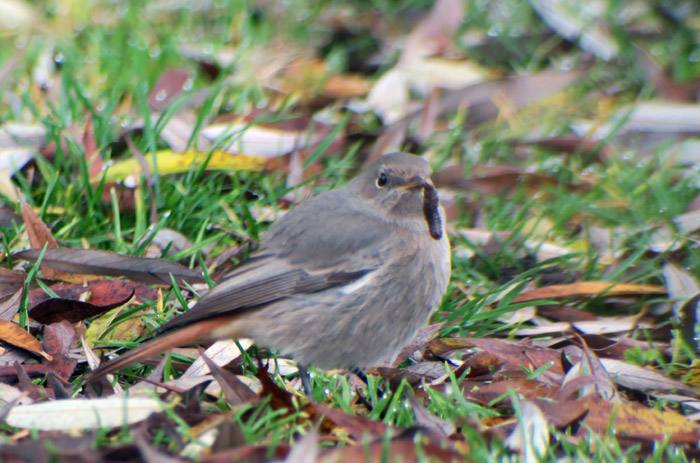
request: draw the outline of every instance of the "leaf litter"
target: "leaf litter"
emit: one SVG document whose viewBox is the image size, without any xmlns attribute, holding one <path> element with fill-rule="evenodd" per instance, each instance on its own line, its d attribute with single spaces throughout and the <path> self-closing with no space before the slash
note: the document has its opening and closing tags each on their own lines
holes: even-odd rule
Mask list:
<svg viewBox="0 0 700 463">
<path fill-rule="evenodd" d="M 647 456 L 654 445 L 672 444 L 693 457 L 700 434 L 697 368 L 697 264 L 692 262 L 697 232 L 697 205 L 661 211 L 635 229 L 617 219 L 644 208 L 634 195 L 661 192 L 655 180 L 668 174 L 670 188 L 685 184 L 697 200 L 697 104 L 690 96 L 698 81 L 675 82 L 684 69 L 669 69 L 654 48 L 643 62 L 646 82 L 663 99 L 629 99 L 634 90 L 609 75 L 624 57 L 622 29 L 640 50 L 647 51 L 664 25 L 654 10 L 644 7 L 607 11 L 602 0 L 585 8 L 572 2 L 529 1 L 529 12 L 542 19 L 542 31 L 509 31 L 521 43 L 501 46 L 510 9 L 490 5 L 484 15 L 497 24 L 486 33 L 458 0 L 438 0 L 430 11 L 394 16 L 330 8 L 319 21 L 348 40 L 370 35 L 379 43 L 358 61 L 354 49 L 337 48 L 324 56 L 315 38 L 309 48 L 275 40 L 213 48 L 199 36 L 185 37 L 177 47 L 180 63 L 154 75 L 140 110 L 130 89 L 108 106 L 121 127 L 110 134 L 99 103 L 69 124 L 43 125 L 42 118 L 59 102 L 61 83 L 72 80 L 58 48 L 44 45 L 28 72 L 33 80 L 24 86 L 17 71 L 23 52 L 1 70 L 10 109 L 32 100 L 33 111 L 12 110 L 25 118 L 0 125 L 0 222 L 4 233 L 0 279 L 0 399 L 4 405 L 2 459 L 23 455 L 35 461 L 69 461 L 73 446 L 95 461 L 169 461 L 182 451 L 181 461 L 304 461 L 465 460 L 471 453 L 465 435 L 498 438 L 525 462 L 563 454 L 558 438 L 579 444 L 594 436 L 615 436 L 622 445 Z M 164 258 L 142 257 L 80 233 L 68 216 L 75 206 L 52 210 L 50 190 L 31 190 L 53 179 L 69 152 L 84 163 L 73 185 L 53 183 L 50 189 L 94 188 L 86 202 L 114 212 L 105 222 L 144 212 L 143 194 L 155 198 L 162 177 L 179 184 L 195 175 L 205 183 L 215 171 L 231 175 L 223 189 L 242 183 L 248 200 L 266 196 L 258 185 L 241 180 L 266 172 L 297 192 L 276 190 L 258 210 L 227 203 L 224 216 L 252 228 L 250 219 L 275 217 L 310 191 L 334 162 L 348 172 L 389 149 L 415 150 L 438 167 L 433 181 L 449 213 L 456 268 L 468 261 L 472 268 L 462 282 L 456 279 L 442 311 L 399 355 L 370 370 L 379 392 L 342 375 L 318 375 L 321 393 L 311 399 L 300 396 L 297 367 L 243 341 L 177 349 L 100 385 L 82 385 L 79 378 L 106 354 L 145 339 L 167 313 L 185 309 L 206 281 L 192 257 L 187 266 Z M 16 1 L 1 5 L 17 24 L 1 28 L 10 35 L 27 28 L 64 35 L 62 23 L 117 28 L 122 13 L 67 6 L 53 17 Z M 209 224 L 188 236 L 173 221 L 145 241 L 134 233 L 134 247 L 172 258 L 200 245 Z M 192 253 L 212 268 L 226 267 L 246 255 L 257 234 L 238 227 L 235 242 L 198 248 Z M 554 58 L 505 69 L 497 60 L 529 42 L 528 37 L 546 37 Z M 619 185 L 606 176 L 625 177 L 626 161 L 648 172 L 649 184 Z M 169 21 L 173 7 L 157 2 L 143 11 L 152 21 Z M 562 197 L 581 197 L 564 219 L 550 220 Z M 283 6 L 261 5 L 256 14 L 278 18 L 286 14 Z M 165 220 L 166 200 L 152 201 L 151 221 Z M 494 222 L 492 215 L 500 209 L 513 218 L 541 213 L 531 220 Z M 258 419 L 264 432 L 241 437 L 241 425 Z M 218 7 L 204 4 L 187 13 L 209 18 Z M 480 410 L 467 418 L 458 414 L 460 400 Z M 91 445 L 97 429 L 107 431 L 104 447 Z M 70 91 L 86 102 L 93 98 L 74 82 Z M 479 49 L 499 50 L 483 62 L 476 59 Z M 252 84 L 251 100 L 237 100 L 235 95 Z M 127 429 L 134 442 L 121 443 L 116 430 Z M 685 24 L 684 17 L 668 11 L 664 20 Z M 90 87 L 103 78 L 89 65 Z M 452 407 L 440 407 L 441 399 L 460 395 Z M 510 209 L 508 201 L 524 197 L 526 205 Z M 276 424 L 267 423 L 260 410 L 270 410 Z M 649 237 L 640 250 L 631 239 Z M 291 439 L 274 440 L 282 428 Z M 162 50 L 153 45 L 148 52 L 156 58 Z M 594 66 L 605 61 L 607 75 Z"/>
</svg>

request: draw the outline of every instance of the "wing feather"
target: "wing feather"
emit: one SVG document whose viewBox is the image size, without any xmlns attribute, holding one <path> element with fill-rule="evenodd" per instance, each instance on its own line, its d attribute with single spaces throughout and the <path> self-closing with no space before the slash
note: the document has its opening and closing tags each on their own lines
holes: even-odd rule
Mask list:
<svg viewBox="0 0 700 463">
<path fill-rule="evenodd" d="M 324 193 L 306 201 L 278 220 L 266 233 L 260 249 L 247 260 L 227 274 L 221 282 L 206 293 L 193 308 L 162 326 L 160 332 L 226 313 L 253 309 L 286 298 L 304 295 L 351 283 L 377 269 L 382 263 L 386 249 L 385 239 L 392 231 L 387 230 L 385 222 L 372 220 L 367 214 L 345 208 L 338 200 L 347 198 L 340 194 L 342 188 Z"/>
</svg>

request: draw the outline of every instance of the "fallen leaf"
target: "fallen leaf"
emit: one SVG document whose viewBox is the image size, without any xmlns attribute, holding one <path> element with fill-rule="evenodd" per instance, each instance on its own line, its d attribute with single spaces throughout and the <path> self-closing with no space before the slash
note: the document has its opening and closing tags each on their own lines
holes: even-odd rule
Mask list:
<svg viewBox="0 0 700 463">
<path fill-rule="evenodd" d="M 226 161 L 225 154 L 245 155 L 247 163 L 253 165 L 247 169 L 262 168 L 265 159 L 271 160 L 296 150 L 307 148 L 323 141 L 333 130 L 332 126 L 314 122 L 306 118 L 299 118 L 271 124 L 255 124 L 248 118 L 213 124 L 200 130 L 199 135 L 224 151 L 221 155 L 222 163 Z"/>
<path fill-rule="evenodd" d="M 660 372 L 640 366 L 631 364 L 622 360 L 607 358 L 600 358 L 600 362 L 615 383 L 626 388 L 640 391 L 649 394 L 676 391 L 689 397 L 700 397 L 694 390 L 683 383 L 668 377 Z"/>
<path fill-rule="evenodd" d="M 52 235 L 50 230 L 40 218 L 33 208 L 23 201 L 21 203 L 22 214 L 30 244 L 34 249 L 42 249 L 45 245 L 48 248 L 58 248 L 58 244 Z M 62 280 L 73 281 L 72 276 L 60 271 L 55 270 L 48 266 L 41 265 L 41 269 L 45 278 L 56 280 Z"/>
<path fill-rule="evenodd" d="M 241 356 L 241 351 L 233 340 L 229 339 L 215 341 L 204 353 L 209 361 L 221 367 Z M 209 378 L 210 370 L 205 359 L 199 356 L 192 364 L 185 373 L 172 383 L 173 386 L 184 389 L 189 389 Z M 252 345 L 252 341 L 243 339 L 242 346 L 245 350 Z"/>
<path fill-rule="evenodd" d="M 601 361 L 587 346 L 581 337 L 577 336 L 576 338 L 579 342 L 579 348 L 582 354 L 579 361 L 572 366 L 567 372 L 561 384 L 560 396 L 568 398 L 574 391 L 581 396 L 586 396 L 590 394 L 594 394 L 606 400 L 618 402 L 617 392 L 610 376 Z"/>
<path fill-rule="evenodd" d="M 223 369 L 211 360 L 203 353 L 200 357 L 207 365 L 213 378 L 217 381 L 226 399 L 231 406 L 236 406 L 252 400 L 257 395 L 235 375 L 228 371 Z"/>
<path fill-rule="evenodd" d="M 178 97 L 182 92 L 186 90 L 193 76 L 189 70 L 183 69 L 169 69 L 162 73 L 148 96 L 148 104 L 153 110 L 162 111 L 166 109 L 174 99 Z"/>
<path fill-rule="evenodd" d="M 559 2 L 555 0 L 530 0 L 531 5 L 548 25 L 559 34 L 570 40 L 578 40 L 583 49 L 606 61 L 613 59 L 619 53 L 619 47 L 609 25 L 605 23 L 606 15 L 606 9 L 600 0 L 592 0 L 584 4 L 576 2 Z"/>
<path fill-rule="evenodd" d="M 416 462 L 425 460 L 443 462 L 463 462 L 467 457 L 456 450 L 446 441 L 435 442 L 426 438 L 418 439 L 414 433 L 408 432 L 392 439 L 382 438 L 360 445 L 337 447 L 325 450 L 321 454 L 320 461 L 326 463 L 337 463 L 360 462 L 370 463 L 391 462 Z"/>
<path fill-rule="evenodd" d="M 46 352 L 53 358 L 49 361 L 46 360 L 42 361 L 47 367 L 49 371 L 54 373 L 63 380 L 69 380 L 77 364 L 77 360 L 69 355 L 69 351 L 72 345 L 75 335 L 75 331 L 69 322 L 65 321 L 46 326 L 43 333 L 42 345 Z"/>
<path fill-rule="evenodd" d="M 110 398 L 71 399 L 38 403 L 13 407 L 5 423 L 11 426 L 28 429 L 40 430 L 58 430 L 67 431 L 77 429 L 107 429 L 132 424 L 143 420 L 153 413 L 163 411 L 163 404 L 158 400 L 152 398 L 134 397 L 114 397 Z"/>
<path fill-rule="evenodd" d="M 204 278 L 200 273 L 173 262 L 161 259 L 128 256 L 106 251 L 74 248 L 46 249 L 42 263 L 58 270 L 78 274 L 117 276 L 123 276 L 142 283 L 171 285 L 170 274 L 178 284 L 186 281 L 190 283 L 204 283 Z M 42 250 L 32 249 L 14 254 L 13 258 L 35 261 L 39 256 Z"/>
<path fill-rule="evenodd" d="M 52 356 L 44 351 L 39 341 L 26 331 L 21 328 L 15 323 L 5 320 L 0 320 L 0 340 L 42 356 L 48 360 L 52 360 Z"/>
<path fill-rule="evenodd" d="M 171 150 L 158 150 L 155 155 L 155 161 L 158 173 L 162 175 L 185 173 L 206 163 L 206 170 L 225 170 L 229 171 L 246 170 L 262 170 L 272 164 L 258 157 L 241 154 L 232 155 L 224 151 L 218 150 L 210 152 L 189 151 L 182 153 Z M 100 174 L 100 180 L 104 176 L 105 182 L 125 181 L 126 186 L 132 187 L 136 181 L 128 179 L 136 172 L 140 172 L 141 168 L 137 159 L 131 158 L 116 163 L 109 166 L 104 174 Z M 147 156 L 146 161 L 150 170 L 154 171 L 154 161 L 152 156 Z"/>
<path fill-rule="evenodd" d="M 517 396 L 522 397 L 528 400 L 534 400 L 539 398 L 552 399 L 556 398 L 560 388 L 539 381 L 522 378 L 517 379 L 507 379 L 485 383 L 479 381 L 467 382 L 465 385 L 465 396 L 470 400 L 491 405 L 497 398 L 501 402 L 508 401 L 510 391 L 516 392 Z"/>
<path fill-rule="evenodd" d="M 411 62 L 422 57 L 438 53 L 451 44 L 453 34 L 457 32 L 464 14 L 464 3 L 460 0 L 439 0 L 434 3 L 432 8 L 425 18 L 421 20 L 408 37 L 400 58 L 401 63 Z"/>
<path fill-rule="evenodd" d="M 102 279 L 90 281 L 86 284 L 54 284 L 49 287 L 59 298 L 84 301 L 96 305 L 108 305 L 123 301 L 133 294 L 134 299 L 139 302 L 146 300 L 155 301 L 158 297 L 158 290 L 145 284 L 117 279 Z M 40 288 L 29 291 L 29 307 L 34 307 L 40 303 L 48 300 L 52 297 Z"/>
<path fill-rule="evenodd" d="M 563 285 L 553 285 L 539 288 L 521 293 L 515 298 L 513 302 L 524 302 L 542 299 L 572 298 L 591 297 L 599 297 L 603 296 L 607 297 L 639 295 L 659 295 L 666 294 L 666 289 L 660 286 L 604 282 L 602 281 L 586 281 Z"/>
<path fill-rule="evenodd" d="M 71 323 L 75 323 L 101 314 L 108 311 L 126 304 L 133 296 L 133 292 L 121 301 L 102 306 L 80 301 L 60 298 L 52 298 L 42 302 L 30 309 L 29 314 L 30 317 L 40 323 L 45 324 L 57 323 L 65 320 Z"/>
<path fill-rule="evenodd" d="M 23 293 L 24 291 L 23 289 L 19 289 L 10 297 L 1 303 L 0 304 L 0 319 L 8 321 L 11 321 L 14 317 L 19 311 Z"/>
<path fill-rule="evenodd" d="M 306 463 L 315 462 L 317 459 L 320 451 L 319 444 L 319 436 L 318 431 L 314 428 L 312 428 L 300 439 L 293 445 L 283 463 Z"/>
<path fill-rule="evenodd" d="M 700 292 L 700 287 L 695 276 L 675 264 L 670 262 L 663 265 L 661 272 L 667 284 L 669 299 L 675 301 L 673 306 L 676 313 L 679 311 L 686 299 L 691 298 Z"/>
<path fill-rule="evenodd" d="M 441 356 L 452 351 L 462 349 L 470 349 L 476 347 L 500 360 L 505 364 L 518 368 L 524 366 L 533 371 L 545 366 L 550 367 L 542 374 L 546 377 L 553 375 L 563 376 L 564 372 L 561 362 L 561 353 L 552 349 L 547 349 L 499 339 L 489 338 L 442 338 L 430 342 L 426 348 L 426 356 L 431 355 Z"/>
<path fill-rule="evenodd" d="M 700 426 L 696 423 L 690 421 L 684 416 L 674 411 L 653 409 L 635 402 L 614 403 L 603 400 L 592 400 L 585 419 L 582 422 L 593 430 L 602 434 L 607 433 L 611 426 L 615 435 L 655 435 L 657 439 L 663 440 L 665 436 L 672 436 L 678 433 L 694 433 L 700 436 Z M 614 416 L 614 420 L 610 419 Z"/>
<path fill-rule="evenodd" d="M 506 440 L 505 443 L 508 448 L 521 454 L 523 457 L 523 463 L 537 463 L 543 460 L 547 453 L 547 449 L 549 445 L 549 429 L 547 421 L 543 413 L 534 402 L 527 400 L 518 400 L 514 398 L 514 406 L 518 412 L 518 424 Z"/>
</svg>

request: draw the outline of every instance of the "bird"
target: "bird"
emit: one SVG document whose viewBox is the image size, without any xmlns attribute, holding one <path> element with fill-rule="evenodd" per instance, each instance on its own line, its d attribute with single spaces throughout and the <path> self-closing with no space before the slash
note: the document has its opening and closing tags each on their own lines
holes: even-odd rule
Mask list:
<svg viewBox="0 0 700 463">
<path fill-rule="evenodd" d="M 442 300 L 448 287 L 451 271 L 450 245 L 445 229 L 445 214 L 432 181 L 430 165 L 422 157 L 404 153 L 390 153 L 377 158 L 344 186 L 323 192 L 304 201 L 279 218 L 263 235 L 258 249 L 224 276 L 220 282 L 203 295 L 191 309 L 175 317 L 156 330 L 154 338 L 116 358 L 104 363 L 87 376 L 91 380 L 182 345 L 226 339 L 248 338 L 296 361 L 306 394 L 310 395 L 309 366 L 325 369 L 342 369 L 359 372 L 393 356 L 413 338 Z"/>
</svg>

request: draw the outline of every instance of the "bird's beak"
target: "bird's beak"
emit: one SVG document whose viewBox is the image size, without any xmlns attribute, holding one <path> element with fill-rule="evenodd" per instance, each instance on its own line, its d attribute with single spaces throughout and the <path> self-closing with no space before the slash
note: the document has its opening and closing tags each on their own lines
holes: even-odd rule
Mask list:
<svg viewBox="0 0 700 463">
<path fill-rule="evenodd" d="M 400 188 L 414 190 L 425 188 L 434 188 L 431 180 L 422 178 L 422 177 L 417 176 L 410 179 L 404 184 L 400 185 Z"/>
</svg>

